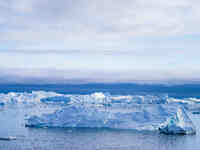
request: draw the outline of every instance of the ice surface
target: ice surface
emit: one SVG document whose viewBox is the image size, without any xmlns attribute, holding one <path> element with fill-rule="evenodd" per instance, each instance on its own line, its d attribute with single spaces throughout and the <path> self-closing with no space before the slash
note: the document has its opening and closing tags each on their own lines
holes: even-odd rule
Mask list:
<svg viewBox="0 0 200 150">
<path fill-rule="evenodd" d="M 177 113 L 173 116 L 167 119 L 166 122 L 165 122 L 159 127 L 159 131 L 162 133 L 169 134 L 194 134 L 196 131 L 195 127 L 190 119 L 185 112 L 183 108 L 178 108 Z"/>
</svg>

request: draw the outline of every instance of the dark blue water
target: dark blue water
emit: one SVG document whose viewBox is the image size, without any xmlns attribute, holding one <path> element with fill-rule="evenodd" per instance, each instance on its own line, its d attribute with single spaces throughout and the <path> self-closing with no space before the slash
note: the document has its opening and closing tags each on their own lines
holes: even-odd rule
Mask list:
<svg viewBox="0 0 200 150">
<path fill-rule="evenodd" d="M 192 149 L 196 150 L 200 149 L 200 144 L 199 127 L 197 126 L 197 135 L 187 135 L 181 136 L 160 134 L 156 132 L 151 133 L 140 132 L 136 132 L 125 130 L 92 129 L 51 129 L 25 128 L 25 121 L 23 117 L 25 109 L 17 109 L 13 108 L 0 108 L 0 136 L 16 136 L 18 140 L 10 141 L 0 141 L 0 150 L 21 150 L 25 149 L 44 150 L 67 150 L 65 149 L 74 150 L 181 150 L 183 149 L 188 150 Z M 71 94 L 89 94 L 95 92 L 108 92 L 112 94 L 121 95 L 146 94 L 157 94 L 166 93 L 170 96 L 179 98 L 186 97 L 193 97 L 200 98 L 200 85 L 178 85 L 174 86 L 158 85 L 147 85 L 125 84 L 86 84 L 84 85 L 0 85 L 0 93 L 17 92 L 28 92 L 40 90 L 45 91 L 53 91 L 58 93 Z M 195 124 L 200 124 L 200 115 L 190 115 L 191 118 Z"/>
</svg>

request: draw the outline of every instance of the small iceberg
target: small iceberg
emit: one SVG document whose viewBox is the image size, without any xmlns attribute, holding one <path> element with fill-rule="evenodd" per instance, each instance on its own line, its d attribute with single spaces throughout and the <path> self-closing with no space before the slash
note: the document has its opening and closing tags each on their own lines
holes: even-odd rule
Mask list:
<svg viewBox="0 0 200 150">
<path fill-rule="evenodd" d="M 18 138 L 11 136 L 7 136 L 9 137 L 0 137 L 0 140 L 8 141 L 15 140 Z"/>
<path fill-rule="evenodd" d="M 183 108 L 178 108 L 177 113 L 173 116 L 169 118 L 162 124 L 161 125 L 159 128 L 160 133 L 169 134 L 195 134 L 196 132 L 196 131 L 195 127 L 190 119 L 187 115 Z"/>
</svg>

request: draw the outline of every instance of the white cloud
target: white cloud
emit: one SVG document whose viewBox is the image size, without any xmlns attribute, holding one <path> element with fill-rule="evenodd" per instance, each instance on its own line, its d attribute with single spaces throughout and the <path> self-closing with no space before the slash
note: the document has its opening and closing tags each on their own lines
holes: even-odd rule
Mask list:
<svg viewBox="0 0 200 150">
<path fill-rule="evenodd" d="M 0 33 L 4 33 L 0 38 L 0 42 L 5 41 L 17 41 L 19 48 L 27 47 L 34 44 L 36 48 L 49 48 L 47 43 L 55 42 L 56 43 L 61 41 L 68 44 L 64 44 L 64 48 L 78 47 L 71 41 L 86 41 L 86 45 L 90 44 L 87 41 L 94 41 L 100 44 L 108 39 L 113 46 L 117 40 L 125 40 L 136 37 L 147 36 L 161 36 L 177 35 L 200 34 L 200 28 L 199 30 L 200 21 L 199 8 L 200 2 L 196 0 L 175 0 L 171 1 L 149 0 L 129 0 L 125 1 L 119 0 L 75 0 L 62 0 L 58 1 L 40 0 L 20 0 L 16 1 L 12 0 L 5 0 L 0 2 L 0 8 L 1 12 L 0 17 L 1 26 Z"/>
</svg>

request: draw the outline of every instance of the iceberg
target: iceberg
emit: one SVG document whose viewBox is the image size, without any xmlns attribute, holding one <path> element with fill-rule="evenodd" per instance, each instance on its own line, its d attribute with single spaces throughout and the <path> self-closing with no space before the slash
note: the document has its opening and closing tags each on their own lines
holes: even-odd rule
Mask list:
<svg viewBox="0 0 200 150">
<path fill-rule="evenodd" d="M 190 119 L 187 115 L 183 108 L 178 108 L 177 113 L 173 116 L 167 119 L 166 122 L 165 122 L 159 127 L 159 131 L 162 133 L 167 134 L 195 134 L 196 132 L 196 131 L 195 127 Z"/>
<path fill-rule="evenodd" d="M 171 97 L 170 96 L 169 98 L 167 94 L 149 95 L 111 95 L 108 93 L 97 92 L 86 95 L 81 95 L 75 94 L 77 95 L 62 94 L 53 92 L 39 91 L 32 91 L 31 93 L 25 92 L 20 93 L 12 92 L 6 94 L 4 93 L 0 93 L 0 105 L 12 105 L 16 104 L 20 106 L 20 105 L 39 104 L 55 104 L 60 105 L 65 104 L 63 105 L 70 104 L 84 104 L 109 105 L 111 106 L 116 105 L 126 105 L 145 104 L 172 104 L 185 105 L 183 106 L 190 105 L 195 105 L 200 103 L 200 99 L 194 98 L 187 98 L 179 99 Z"/>
<path fill-rule="evenodd" d="M 140 104 L 134 106 L 121 108 L 117 107 L 111 107 L 93 106 L 93 107 L 85 105 L 79 106 L 71 105 L 64 108 L 53 113 L 49 114 L 44 114 L 39 116 L 35 115 L 28 117 L 26 125 L 28 127 L 45 128 L 43 127 L 56 128 L 101 128 L 122 129 L 127 129 L 141 131 L 155 131 L 159 130 L 161 133 L 176 134 L 184 133 L 185 134 L 195 133 L 195 128 L 192 123 L 192 122 L 186 114 L 183 108 L 179 108 L 175 105 L 168 105 L 158 104 L 154 105 L 150 104 L 144 105 L 138 105 Z"/>
<path fill-rule="evenodd" d="M 11 136 L 7 136 L 9 137 L 0 137 L 0 140 L 8 141 L 15 140 L 18 138 Z"/>
<path fill-rule="evenodd" d="M 0 108 L 2 107 L 7 108 L 15 106 L 19 108 L 28 108 L 26 116 L 26 126 L 31 127 L 59 127 L 63 128 L 72 127 L 80 128 L 84 127 L 89 128 L 101 128 L 124 129 L 138 130 L 142 131 L 147 130 L 159 131 L 160 133 L 171 134 L 188 134 L 195 133 L 195 128 L 192 122 L 186 113 L 186 110 L 195 114 L 200 114 L 200 99 L 194 98 L 178 98 L 170 97 L 166 94 L 148 95 L 112 95 L 108 93 L 98 92 L 85 95 L 76 94 L 72 95 L 68 94 L 61 94 L 53 92 L 39 91 L 33 91 L 30 93 L 26 92 L 18 93 L 14 92 L 6 93 L 0 93 Z"/>
<path fill-rule="evenodd" d="M 0 93 L 0 108 L 2 107 L 6 109 L 10 107 L 17 106 L 17 108 L 24 108 L 28 109 L 26 116 L 26 126 L 33 127 L 59 127 L 63 128 L 68 127 L 75 127 L 80 128 L 84 127 L 91 128 L 104 128 L 125 129 L 138 130 L 142 131 L 147 130 L 158 130 L 162 133 L 171 134 L 186 134 L 195 133 L 195 128 L 185 111 L 186 110 L 195 114 L 199 114 L 200 110 L 200 99 L 194 98 L 184 98 L 180 99 L 168 96 L 167 94 L 147 95 L 112 95 L 108 93 L 98 92 L 85 95 L 76 94 L 72 95 L 68 94 L 62 94 L 54 92 L 38 91 L 33 91 L 30 93 L 26 92 L 16 93 L 18 92 Z"/>
</svg>

